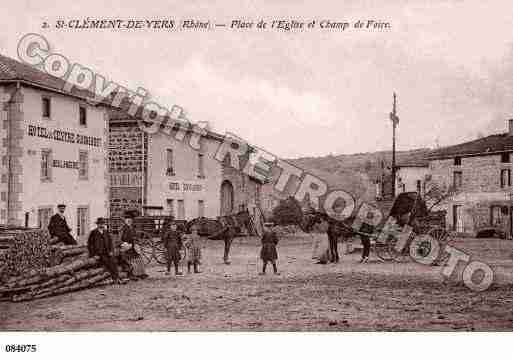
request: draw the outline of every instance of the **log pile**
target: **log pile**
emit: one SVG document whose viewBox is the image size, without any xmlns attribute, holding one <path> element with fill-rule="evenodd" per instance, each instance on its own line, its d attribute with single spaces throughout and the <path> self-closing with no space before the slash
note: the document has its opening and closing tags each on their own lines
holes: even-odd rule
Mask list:
<svg viewBox="0 0 513 359">
<path fill-rule="evenodd" d="M 8 249 L 0 259 L 0 301 L 24 301 L 66 293 L 96 286 L 108 284 L 112 282 L 110 275 L 99 262 L 97 257 L 89 258 L 86 245 L 56 245 L 50 238 L 46 230 L 27 230 L 10 228 L 9 230 L 0 230 L 0 244 L 4 240 L 8 245 Z"/>
<path fill-rule="evenodd" d="M 15 227 L 4 227 L 0 229 L 0 239 L 3 249 L 0 260 L 0 282 L 6 277 L 16 276 L 34 269 L 41 269 L 47 267 L 50 263 L 51 258 L 50 237 L 48 230 L 19 228 Z"/>
<path fill-rule="evenodd" d="M 73 256 L 75 259 L 69 262 L 46 268 L 39 271 L 31 271 L 26 274 L 11 278 L 2 286 L 0 286 L 0 300 L 6 300 L 16 302 L 25 301 L 57 295 L 101 285 L 105 285 L 111 283 L 110 275 L 100 263 L 97 257 L 90 258 L 89 257 Z"/>
</svg>

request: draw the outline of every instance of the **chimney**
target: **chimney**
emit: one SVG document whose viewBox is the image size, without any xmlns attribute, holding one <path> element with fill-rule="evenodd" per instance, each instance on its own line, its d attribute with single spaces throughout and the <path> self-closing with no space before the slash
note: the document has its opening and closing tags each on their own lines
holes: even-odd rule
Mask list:
<svg viewBox="0 0 513 359">
<path fill-rule="evenodd" d="M 509 119 L 508 122 L 509 126 L 508 131 L 508 136 L 513 136 L 513 119 Z"/>
</svg>

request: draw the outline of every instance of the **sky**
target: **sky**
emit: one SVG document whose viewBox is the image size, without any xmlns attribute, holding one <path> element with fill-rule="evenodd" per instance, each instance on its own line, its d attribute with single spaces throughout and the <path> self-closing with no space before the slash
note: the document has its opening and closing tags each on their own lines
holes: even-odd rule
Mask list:
<svg viewBox="0 0 513 359">
<path fill-rule="evenodd" d="M 393 92 L 397 92 L 399 124 L 397 131 L 397 148 L 401 150 L 450 145 L 507 130 L 507 119 L 513 118 L 513 15 L 510 1 L 386 1 L 314 1 L 277 0 L 273 1 L 154 1 L 150 2 L 138 1 L 39 1 L 17 0 L 4 7 L 0 17 L 4 30 L 0 35 L 0 53 L 15 58 L 17 44 L 23 35 L 33 32 L 43 34 L 56 52 L 134 90 L 141 87 L 149 90 L 153 98 L 163 105 L 183 107 L 190 121 L 208 121 L 212 129 L 222 133 L 229 131 L 283 158 L 366 152 L 390 149 L 392 128 L 389 117 Z M 383 30 L 332 30 L 316 28 L 308 31 L 248 30 L 215 29 L 178 31 L 146 30 L 42 29 L 43 20 L 53 24 L 58 20 L 87 19 L 191 19 L 229 24 L 232 20 L 257 21 L 283 20 L 349 22 L 373 20 L 390 23 L 390 28 Z"/>
</svg>

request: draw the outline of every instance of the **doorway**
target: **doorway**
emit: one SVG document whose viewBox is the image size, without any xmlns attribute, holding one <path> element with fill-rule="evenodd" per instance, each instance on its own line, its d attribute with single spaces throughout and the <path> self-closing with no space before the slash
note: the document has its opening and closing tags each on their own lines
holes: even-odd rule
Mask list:
<svg viewBox="0 0 513 359">
<path fill-rule="evenodd" d="M 226 180 L 222 182 L 221 189 L 221 211 L 220 215 L 223 216 L 231 215 L 233 211 L 234 201 L 234 191 L 233 186 L 230 181 Z"/>
</svg>

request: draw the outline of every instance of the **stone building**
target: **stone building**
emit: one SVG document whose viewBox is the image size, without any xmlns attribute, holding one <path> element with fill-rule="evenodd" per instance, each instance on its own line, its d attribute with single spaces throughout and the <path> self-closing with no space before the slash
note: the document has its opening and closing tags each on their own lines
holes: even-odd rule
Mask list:
<svg viewBox="0 0 513 359">
<path fill-rule="evenodd" d="M 452 185 L 457 193 L 449 198 L 440 208 L 447 210 L 446 222 L 453 231 L 474 234 L 481 228 L 489 226 L 499 227 L 506 232 L 511 233 L 512 225 L 513 202 L 511 177 L 513 144 L 513 120 L 509 120 L 509 133 L 491 135 L 477 140 L 439 149 L 429 155 L 429 169 L 434 183 L 447 187 Z"/>
<path fill-rule="evenodd" d="M 50 217 L 56 210 L 56 204 L 61 202 L 67 205 L 66 216 L 74 237 L 83 242 L 96 217 L 108 215 L 108 182 L 106 176 L 106 148 L 107 112 L 104 106 L 93 106 L 87 102 L 88 94 L 82 91 L 74 90 L 70 92 L 63 91 L 64 82 L 17 61 L 0 55 L 0 133 L 2 140 L 1 158 L 0 223 L 36 227 L 46 227 Z"/>
<path fill-rule="evenodd" d="M 190 130 L 182 140 L 175 139 L 175 132 L 168 134 L 161 131 L 151 134 L 142 131 L 136 118 L 130 116 L 122 109 L 110 111 L 109 134 L 109 173 L 111 190 L 110 195 L 111 216 L 121 216 L 126 209 L 137 209 L 143 213 L 150 214 L 144 209 L 153 208 L 153 213 L 169 214 L 178 219 L 191 219 L 199 217 L 215 218 L 219 216 L 234 214 L 246 208 L 252 214 L 258 213 L 261 183 L 241 172 L 215 159 L 215 155 L 224 137 L 211 131 L 201 137 L 199 150 L 190 146 L 189 142 L 192 135 Z"/>
</svg>

